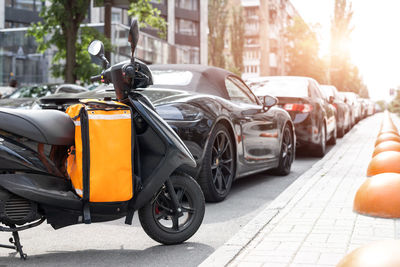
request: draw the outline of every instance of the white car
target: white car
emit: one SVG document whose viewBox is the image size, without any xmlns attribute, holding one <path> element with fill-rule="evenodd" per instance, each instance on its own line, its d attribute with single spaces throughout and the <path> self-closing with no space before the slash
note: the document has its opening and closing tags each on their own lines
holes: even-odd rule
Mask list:
<svg viewBox="0 0 400 267">
<path fill-rule="evenodd" d="M 0 98 L 1 98 L 5 96 L 9 95 L 15 91 L 16 89 L 16 88 L 8 86 L 0 86 Z"/>
</svg>

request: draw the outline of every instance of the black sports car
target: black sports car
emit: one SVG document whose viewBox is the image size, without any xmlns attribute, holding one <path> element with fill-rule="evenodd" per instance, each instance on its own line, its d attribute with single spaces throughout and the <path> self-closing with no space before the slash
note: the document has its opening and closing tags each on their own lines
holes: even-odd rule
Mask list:
<svg viewBox="0 0 400 267">
<path fill-rule="evenodd" d="M 266 96 L 262 104 L 242 80 L 230 72 L 219 68 L 197 65 L 150 65 L 155 84 L 141 92 L 149 98 L 162 118 L 176 131 L 192 153 L 197 162 L 197 168 L 184 170 L 197 179 L 208 201 L 221 201 L 228 195 L 233 179 L 272 168 L 279 175 L 285 175 L 289 173 L 295 154 L 295 140 L 294 127 L 288 112 L 276 106 L 277 100 L 272 97 Z M 111 86 L 101 85 L 98 89 L 87 93 L 52 96 L 41 98 L 41 108 L 53 108 L 62 109 L 81 98 L 94 98 L 115 97 Z"/>
</svg>

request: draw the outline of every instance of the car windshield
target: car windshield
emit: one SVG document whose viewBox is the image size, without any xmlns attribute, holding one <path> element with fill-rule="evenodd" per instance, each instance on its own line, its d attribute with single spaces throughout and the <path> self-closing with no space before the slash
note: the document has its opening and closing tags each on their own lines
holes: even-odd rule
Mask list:
<svg viewBox="0 0 400 267">
<path fill-rule="evenodd" d="M 308 81 L 305 79 L 292 80 L 276 79 L 277 80 L 271 79 L 272 80 L 267 80 L 259 83 L 255 83 L 252 87 L 253 92 L 258 96 L 262 96 L 267 95 L 283 97 L 308 97 Z"/>
<path fill-rule="evenodd" d="M 32 86 L 22 87 L 18 89 L 12 94 L 7 98 L 9 98 L 13 99 L 20 98 L 37 98 L 50 95 L 53 93 L 54 89 L 49 86 L 45 85 L 41 86 Z"/>
<path fill-rule="evenodd" d="M 328 97 L 333 96 L 334 96 L 334 91 L 332 87 L 330 86 L 321 85 L 320 87 L 322 90 Z"/>
<path fill-rule="evenodd" d="M 153 70 L 152 72 L 154 85 L 168 85 L 185 86 L 189 85 L 191 82 L 193 77 L 193 73 L 189 71 L 173 70 Z"/>
</svg>

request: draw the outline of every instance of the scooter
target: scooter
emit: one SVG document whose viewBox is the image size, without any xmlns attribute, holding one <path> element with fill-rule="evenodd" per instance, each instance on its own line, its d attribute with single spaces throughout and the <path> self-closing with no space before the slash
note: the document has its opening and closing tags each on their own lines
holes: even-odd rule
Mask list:
<svg viewBox="0 0 400 267">
<path fill-rule="evenodd" d="M 149 101 L 136 89 L 152 83 L 151 73 L 145 64 L 135 60 L 134 53 L 138 40 L 138 23 L 134 19 L 129 32 L 129 41 L 131 45 L 131 60 L 110 67 L 104 55 L 103 43 L 94 40 L 88 48 L 89 53 L 102 60 L 105 70 L 99 75 L 92 77 L 92 81 L 101 80 L 106 83 L 113 83 L 118 100 L 130 106 L 134 114 L 133 122 L 135 131 L 134 162 L 134 192 L 131 200 L 122 202 L 90 203 L 90 223 L 111 221 L 125 217 L 125 223 L 131 224 L 134 212 L 138 211 L 139 220 L 146 233 L 153 239 L 163 244 L 173 244 L 182 243 L 195 234 L 202 222 L 205 210 L 204 195 L 194 179 L 180 171 L 180 167 L 187 165 L 195 167 L 196 163 L 188 149 L 175 132 L 157 114 Z M 12 233 L 11 244 L 0 245 L 0 247 L 16 250 L 22 260 L 28 257 L 23 251 L 18 232 L 38 226 L 45 221 L 55 229 L 87 222 L 85 218 L 83 201 L 75 192 L 66 172 L 66 159 L 70 148 L 74 143 L 74 123 L 66 113 L 54 110 L 19 110 L 0 108 L 0 224 L 0 231 Z"/>
</svg>

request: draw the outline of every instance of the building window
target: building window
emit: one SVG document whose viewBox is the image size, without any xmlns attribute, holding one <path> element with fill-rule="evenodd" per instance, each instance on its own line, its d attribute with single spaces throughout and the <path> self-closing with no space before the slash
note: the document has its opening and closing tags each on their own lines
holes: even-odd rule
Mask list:
<svg viewBox="0 0 400 267">
<path fill-rule="evenodd" d="M 176 0 L 176 7 L 178 8 L 190 10 L 195 11 L 199 10 L 198 9 L 198 0 Z"/>
<path fill-rule="evenodd" d="M 176 19 L 175 24 L 175 31 L 178 35 L 179 34 L 191 36 L 197 36 L 198 34 L 198 27 L 196 22 L 188 20 L 182 19 Z"/>
<path fill-rule="evenodd" d="M 121 20 L 121 16 L 120 13 L 114 12 L 112 14 L 112 22 L 119 22 L 120 24 Z"/>
<path fill-rule="evenodd" d="M 165 4 L 165 0 L 150 0 L 151 3 L 160 4 Z"/>
<path fill-rule="evenodd" d="M 5 24 L 5 28 L 15 28 L 24 27 L 28 27 L 31 25 L 28 23 L 23 23 L 11 21 L 7 21 L 6 19 Z"/>
<path fill-rule="evenodd" d="M 45 3 L 40 0 L 6 0 L 5 2 L 5 6 L 17 9 L 29 10 L 30 11 L 35 11 L 39 12 L 44 4 Z"/>
</svg>

